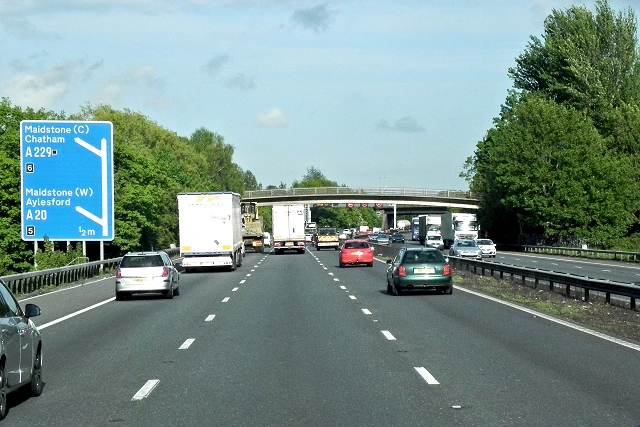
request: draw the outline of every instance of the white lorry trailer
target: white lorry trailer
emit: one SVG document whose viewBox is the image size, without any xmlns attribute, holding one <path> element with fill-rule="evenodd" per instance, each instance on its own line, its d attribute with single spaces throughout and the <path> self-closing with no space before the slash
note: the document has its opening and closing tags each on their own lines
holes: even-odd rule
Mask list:
<svg viewBox="0 0 640 427">
<path fill-rule="evenodd" d="M 240 195 L 232 192 L 209 192 L 205 193 L 178 193 L 180 255 L 182 259 L 182 267 L 187 271 L 197 268 L 222 267 L 233 270 L 241 266 L 244 253 L 244 246 L 242 230 L 242 217 L 240 203 Z"/>
<path fill-rule="evenodd" d="M 274 205 L 272 209 L 272 224 L 273 228 L 272 239 L 272 244 L 274 249 L 277 254 L 283 253 L 286 250 L 295 250 L 299 253 L 304 253 L 305 249 L 305 212 L 304 205 Z"/>
<path fill-rule="evenodd" d="M 479 226 L 476 218 L 476 214 L 472 213 L 446 213 L 441 215 L 441 221 L 440 232 L 443 240 L 444 248 L 448 249 L 456 239 L 477 239 L 478 237 Z"/>
</svg>

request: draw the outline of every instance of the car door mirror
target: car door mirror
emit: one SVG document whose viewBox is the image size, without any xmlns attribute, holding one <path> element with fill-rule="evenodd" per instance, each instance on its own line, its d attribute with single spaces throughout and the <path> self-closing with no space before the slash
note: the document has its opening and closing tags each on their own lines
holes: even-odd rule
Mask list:
<svg viewBox="0 0 640 427">
<path fill-rule="evenodd" d="M 37 305 L 33 304 L 26 304 L 25 309 L 25 317 L 29 318 L 39 316 L 41 313 L 40 309 Z"/>
</svg>

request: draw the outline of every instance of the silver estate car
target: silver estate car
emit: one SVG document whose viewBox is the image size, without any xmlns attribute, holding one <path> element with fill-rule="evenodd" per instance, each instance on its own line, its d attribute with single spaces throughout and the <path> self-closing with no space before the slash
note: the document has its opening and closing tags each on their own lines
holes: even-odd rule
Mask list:
<svg viewBox="0 0 640 427">
<path fill-rule="evenodd" d="M 476 244 L 475 240 L 468 239 L 470 240 L 456 240 L 449 250 L 449 254 L 452 256 L 463 257 L 470 257 L 478 259 L 482 259 L 482 251 L 480 247 Z"/>
<path fill-rule="evenodd" d="M 40 310 L 38 306 L 33 304 L 26 304 L 24 312 L 4 282 L 0 278 L 0 415 L 0 419 L 6 418 L 7 410 L 7 394 L 28 385 L 31 395 L 38 396 L 43 392 L 42 373 L 42 345 L 40 333 L 30 318 L 40 315 Z"/>
<path fill-rule="evenodd" d="M 168 254 L 162 251 L 154 251 L 150 252 L 134 252 L 124 255 L 116 271 L 116 281 L 115 286 L 116 300 L 122 301 L 133 294 L 140 293 L 162 293 L 166 298 L 171 299 L 175 295 L 179 295 L 179 273 L 173 264 Z"/>
</svg>

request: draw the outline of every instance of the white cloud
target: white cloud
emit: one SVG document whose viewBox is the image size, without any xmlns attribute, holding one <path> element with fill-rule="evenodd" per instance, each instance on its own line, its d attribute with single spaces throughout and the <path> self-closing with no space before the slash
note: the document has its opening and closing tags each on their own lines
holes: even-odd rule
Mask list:
<svg viewBox="0 0 640 427">
<path fill-rule="evenodd" d="M 264 113 L 259 114 L 257 118 L 257 122 L 264 127 L 285 127 L 289 125 L 289 121 L 285 114 L 280 108 L 275 107 Z"/>
<path fill-rule="evenodd" d="M 72 90 L 71 80 L 79 73 L 82 67 L 82 62 L 72 62 L 68 61 L 59 63 L 49 69 L 38 73 L 25 71 L 16 74 L 0 85 L 0 91 L 17 105 L 26 106 L 36 109 L 41 108 L 52 108 Z"/>
</svg>

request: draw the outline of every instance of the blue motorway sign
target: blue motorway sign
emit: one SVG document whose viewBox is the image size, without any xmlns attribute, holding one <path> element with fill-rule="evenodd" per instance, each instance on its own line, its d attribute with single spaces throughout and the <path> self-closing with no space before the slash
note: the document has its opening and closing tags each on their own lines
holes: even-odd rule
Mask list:
<svg viewBox="0 0 640 427">
<path fill-rule="evenodd" d="M 87 121 L 33 121 L 21 121 L 21 162 L 22 240 L 43 240 L 45 236 L 52 240 L 80 241 L 85 240 L 114 240 L 113 127 L 112 122 Z"/>
</svg>

